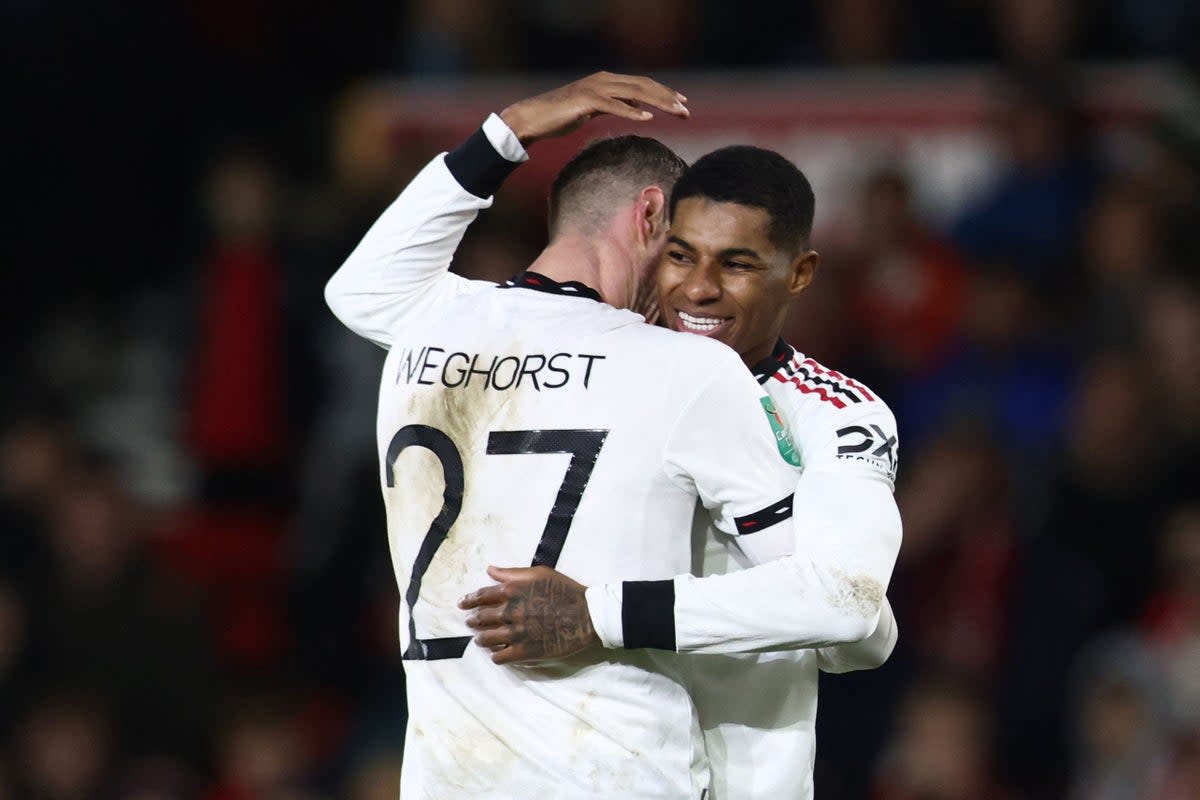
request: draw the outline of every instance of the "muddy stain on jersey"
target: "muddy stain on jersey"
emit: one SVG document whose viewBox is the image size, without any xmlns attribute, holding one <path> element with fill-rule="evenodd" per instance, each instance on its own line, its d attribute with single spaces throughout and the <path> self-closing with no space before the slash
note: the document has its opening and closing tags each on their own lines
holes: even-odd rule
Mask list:
<svg viewBox="0 0 1200 800">
<path fill-rule="evenodd" d="M 503 784 L 512 765 L 518 757 L 516 752 L 481 720 L 463 705 L 456 703 L 440 707 L 439 717 L 427 723 L 424 740 L 420 745 L 424 750 L 421 761 L 432 786 L 453 790 L 455 796 L 494 796 L 495 787 Z M 449 677 L 436 668 L 432 673 L 437 681 L 449 691 Z M 456 667 L 447 665 L 451 671 Z"/>
<path fill-rule="evenodd" d="M 830 594 L 831 604 L 835 607 L 848 611 L 864 618 L 871 618 L 877 613 L 884 597 L 884 586 L 877 580 L 867 575 L 847 575 L 839 571 L 833 571 L 836 582 L 836 590 Z"/>
<path fill-rule="evenodd" d="M 442 432 L 453 442 L 462 462 L 463 493 L 461 509 L 444 542 L 439 547 L 422 580 L 420 598 L 426 609 L 439 610 L 428 618 L 418 610 L 423 636 L 434 637 L 462 635 L 461 624 L 462 614 L 456 610 L 456 602 L 466 590 L 478 587 L 464 585 L 465 576 L 476 574 L 486 581 L 485 537 L 479 534 L 492 521 L 491 515 L 472 508 L 472 485 L 478 474 L 478 460 L 485 456 L 488 431 L 504 427 L 517 405 L 517 391 L 490 391 L 482 383 L 450 389 L 437 384 L 412 391 L 405 404 L 404 424 L 426 425 Z M 393 466 L 393 487 L 386 495 L 394 526 L 412 543 L 411 553 L 415 554 L 420 538 L 443 507 L 445 486 L 443 467 L 431 451 L 420 447 L 409 447 L 398 456 Z"/>
</svg>

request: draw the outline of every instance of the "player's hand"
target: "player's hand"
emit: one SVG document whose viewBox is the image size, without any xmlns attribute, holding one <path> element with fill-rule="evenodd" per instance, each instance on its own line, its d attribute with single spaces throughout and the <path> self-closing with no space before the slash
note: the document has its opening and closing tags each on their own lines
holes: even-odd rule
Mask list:
<svg viewBox="0 0 1200 800">
<path fill-rule="evenodd" d="M 689 117 L 685 96 L 647 77 L 598 72 L 562 87 L 515 103 L 501 112 L 500 116 L 525 147 L 537 141 L 570 133 L 595 116 L 606 114 L 635 121 L 646 121 L 653 118 L 652 107 L 681 118 Z"/>
<path fill-rule="evenodd" d="M 459 603 L 460 608 L 473 611 L 466 621 L 469 626 L 479 631 L 474 638 L 475 643 L 493 651 L 492 660 L 498 664 L 526 662 L 563 658 L 600 643 L 591 621 L 585 598 L 585 586 L 548 567 L 508 568 L 489 567 L 488 574 L 499 584 L 477 590 L 465 596 Z"/>
</svg>

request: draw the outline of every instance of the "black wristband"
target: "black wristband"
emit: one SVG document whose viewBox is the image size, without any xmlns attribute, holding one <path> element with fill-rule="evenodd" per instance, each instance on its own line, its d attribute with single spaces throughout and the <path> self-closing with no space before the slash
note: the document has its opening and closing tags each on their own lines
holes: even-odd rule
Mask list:
<svg viewBox="0 0 1200 800">
<path fill-rule="evenodd" d="M 674 610 L 675 595 L 673 579 L 652 581 L 623 581 L 622 608 L 623 648 L 627 649 L 642 648 L 652 648 L 675 651 L 676 645 Z"/>
<path fill-rule="evenodd" d="M 509 174 L 518 166 L 519 162 L 510 161 L 497 152 L 481 128 L 474 133 L 460 146 L 447 154 L 444 162 L 458 183 L 466 190 L 477 197 L 486 198 L 495 194 Z"/>
</svg>

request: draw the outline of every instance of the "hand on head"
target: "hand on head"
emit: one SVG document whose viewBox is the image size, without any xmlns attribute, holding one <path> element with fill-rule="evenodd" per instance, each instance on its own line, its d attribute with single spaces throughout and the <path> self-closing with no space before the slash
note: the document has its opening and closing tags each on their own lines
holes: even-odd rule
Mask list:
<svg viewBox="0 0 1200 800">
<path fill-rule="evenodd" d="M 642 123 L 653 118 L 653 107 L 680 118 L 689 117 L 685 96 L 649 78 L 605 72 L 598 72 L 567 85 L 516 103 L 505 109 L 500 116 L 526 147 L 539 140 L 569 134 L 595 116 L 606 114 Z"/>
</svg>

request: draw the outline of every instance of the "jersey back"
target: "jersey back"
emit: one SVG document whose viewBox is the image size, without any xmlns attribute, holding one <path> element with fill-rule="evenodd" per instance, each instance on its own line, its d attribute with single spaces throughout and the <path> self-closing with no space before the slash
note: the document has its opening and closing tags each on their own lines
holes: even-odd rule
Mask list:
<svg viewBox="0 0 1200 800">
<path fill-rule="evenodd" d="M 486 567 L 547 564 L 584 583 L 670 578 L 691 568 L 691 519 L 698 495 L 711 508 L 718 526 L 734 532 L 736 520 L 789 494 L 796 476 L 778 456 L 767 464 L 774 442 L 768 419 L 756 405 L 757 384 L 724 345 L 646 326 L 641 317 L 581 296 L 499 286 L 465 294 L 435 312 L 405 319 L 384 365 L 377 430 L 391 554 L 401 596 L 400 631 L 407 676 L 410 714 L 402 790 L 405 797 L 698 797 L 707 780 L 693 707 L 683 688 L 638 651 L 608 650 L 542 666 L 497 666 L 474 644 L 457 601 L 467 592 L 490 583 Z M 712 475 L 737 472 L 737 482 L 706 490 Z M 751 400 L 725 409 L 731 382 Z M 721 443 L 747 439 L 760 444 L 733 448 Z"/>
</svg>

